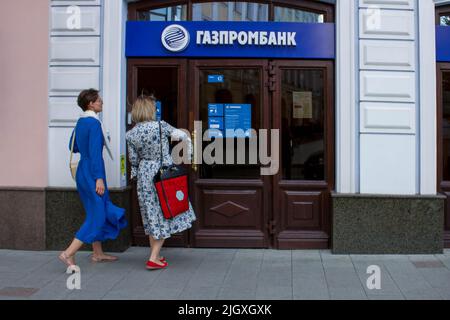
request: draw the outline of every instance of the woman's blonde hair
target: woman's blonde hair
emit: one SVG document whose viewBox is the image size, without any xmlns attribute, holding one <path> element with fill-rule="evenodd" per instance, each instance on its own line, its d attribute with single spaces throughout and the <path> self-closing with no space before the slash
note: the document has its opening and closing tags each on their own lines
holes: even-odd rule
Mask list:
<svg viewBox="0 0 450 320">
<path fill-rule="evenodd" d="M 152 96 L 141 95 L 137 98 L 132 107 L 132 111 L 131 113 L 132 117 L 132 121 L 135 123 L 150 121 L 156 119 L 156 99 Z"/>
</svg>

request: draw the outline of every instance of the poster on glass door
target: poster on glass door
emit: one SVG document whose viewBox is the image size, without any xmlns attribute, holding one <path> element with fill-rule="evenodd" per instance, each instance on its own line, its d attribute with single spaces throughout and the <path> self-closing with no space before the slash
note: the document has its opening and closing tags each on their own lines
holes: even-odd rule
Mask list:
<svg viewBox="0 0 450 320">
<path fill-rule="evenodd" d="M 208 105 L 208 122 L 209 136 L 212 137 L 241 138 L 251 137 L 251 114 L 252 108 L 251 104 L 219 104 L 213 103 Z"/>
</svg>

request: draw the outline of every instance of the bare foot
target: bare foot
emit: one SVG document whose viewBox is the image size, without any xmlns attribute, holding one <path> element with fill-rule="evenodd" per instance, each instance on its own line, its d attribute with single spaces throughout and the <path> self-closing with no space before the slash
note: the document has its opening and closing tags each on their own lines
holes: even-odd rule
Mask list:
<svg viewBox="0 0 450 320">
<path fill-rule="evenodd" d="M 151 259 L 150 257 L 148 261 L 150 261 L 159 266 L 163 266 L 166 264 L 160 260 L 160 259 L 156 261 Z"/>
<path fill-rule="evenodd" d="M 75 265 L 75 263 L 74 256 L 68 256 L 64 251 L 62 252 L 61 252 L 59 256 L 58 255 L 59 260 L 66 264 L 67 267 Z"/>
<path fill-rule="evenodd" d="M 100 255 L 93 254 L 91 258 L 92 261 L 95 262 L 110 262 L 117 261 L 118 259 L 118 257 L 104 254 L 100 254 Z"/>
<path fill-rule="evenodd" d="M 163 256 L 158 256 L 158 260 L 161 261 L 165 261 L 166 258 Z M 149 257 L 148 261 L 152 261 Z"/>
</svg>

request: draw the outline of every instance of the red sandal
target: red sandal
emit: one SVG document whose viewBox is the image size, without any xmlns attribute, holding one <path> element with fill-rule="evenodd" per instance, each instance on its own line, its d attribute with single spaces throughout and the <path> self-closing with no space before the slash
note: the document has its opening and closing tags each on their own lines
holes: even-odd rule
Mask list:
<svg viewBox="0 0 450 320">
<path fill-rule="evenodd" d="M 150 270 L 163 269 L 167 267 L 168 265 L 168 263 L 167 262 L 163 262 L 163 265 L 160 265 L 153 262 L 149 260 L 148 260 L 146 264 L 146 269 Z"/>
</svg>

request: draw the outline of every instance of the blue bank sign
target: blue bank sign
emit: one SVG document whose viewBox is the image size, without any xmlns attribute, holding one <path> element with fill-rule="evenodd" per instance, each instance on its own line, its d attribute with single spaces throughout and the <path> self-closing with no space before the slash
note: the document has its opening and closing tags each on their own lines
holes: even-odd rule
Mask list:
<svg viewBox="0 0 450 320">
<path fill-rule="evenodd" d="M 126 33 L 126 57 L 236 57 L 294 58 L 317 59 L 335 59 L 335 29 L 333 23 L 315 23 L 237 22 L 164 22 L 128 21 Z"/>
<path fill-rule="evenodd" d="M 446 26 L 437 26 L 436 29 L 436 58 L 438 62 L 450 62 L 450 27 Z"/>
</svg>

